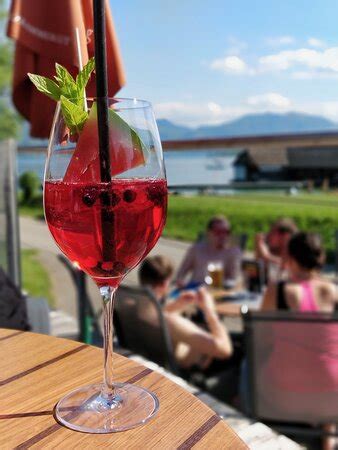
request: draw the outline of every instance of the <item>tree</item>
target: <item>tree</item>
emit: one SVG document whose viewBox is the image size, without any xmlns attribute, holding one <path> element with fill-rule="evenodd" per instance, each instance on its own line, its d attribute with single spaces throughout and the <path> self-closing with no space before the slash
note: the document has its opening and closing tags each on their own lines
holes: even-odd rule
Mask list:
<svg viewBox="0 0 338 450">
<path fill-rule="evenodd" d="M 40 180 L 38 176 L 35 172 L 28 171 L 22 174 L 19 179 L 19 185 L 21 189 L 23 194 L 22 201 L 23 204 L 28 205 L 32 203 L 37 196 L 39 188 L 41 184 Z"/>
<path fill-rule="evenodd" d="M 0 42 L 0 141 L 7 138 L 14 137 L 18 137 L 21 119 L 11 106 L 9 97 L 10 85 L 12 77 L 13 57 L 13 45 L 9 40 L 5 39 Z M 5 8 L 5 0 L 0 0 L 0 31 L 4 32 L 5 21 L 7 14 Z"/>
</svg>

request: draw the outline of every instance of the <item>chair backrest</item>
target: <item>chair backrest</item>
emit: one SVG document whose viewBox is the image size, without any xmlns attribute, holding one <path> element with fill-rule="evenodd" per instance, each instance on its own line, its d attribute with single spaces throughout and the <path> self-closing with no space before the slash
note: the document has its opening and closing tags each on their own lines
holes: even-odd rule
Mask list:
<svg viewBox="0 0 338 450">
<path fill-rule="evenodd" d="M 248 370 L 248 383 L 251 414 L 257 419 L 314 424 L 337 423 L 338 416 L 338 313 L 330 314 L 319 313 L 313 314 L 288 311 L 276 311 L 274 312 L 249 312 L 243 315 L 244 321 Z"/>
<path fill-rule="evenodd" d="M 0 141 L 0 158 L 1 162 L 0 167 L 0 265 L 9 276 L 16 286 L 20 287 L 21 280 L 20 277 L 20 263 L 19 240 L 19 232 L 17 204 L 16 154 L 16 146 L 14 140 Z"/>
<path fill-rule="evenodd" d="M 117 336 L 121 345 L 126 348 L 151 360 L 175 373 L 179 372 L 175 362 L 171 340 L 161 306 L 154 296 L 151 289 L 146 287 L 138 288 L 121 285 L 117 291 L 114 314 L 114 324 Z"/>
<path fill-rule="evenodd" d="M 335 255 L 334 253 L 335 261 L 335 275 L 338 276 L 338 230 L 335 230 L 334 236 L 335 242 Z"/>
</svg>

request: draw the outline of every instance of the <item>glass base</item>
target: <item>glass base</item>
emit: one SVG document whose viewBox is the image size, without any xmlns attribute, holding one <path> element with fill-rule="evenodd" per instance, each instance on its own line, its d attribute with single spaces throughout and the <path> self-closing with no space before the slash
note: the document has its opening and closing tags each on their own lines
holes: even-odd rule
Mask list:
<svg viewBox="0 0 338 450">
<path fill-rule="evenodd" d="M 144 424 L 150 420 L 156 413 L 159 407 L 159 402 L 156 396 L 152 393 L 145 389 L 132 384 L 115 383 L 115 396 L 111 399 L 107 399 L 102 396 L 102 384 L 84 386 L 69 393 L 58 402 L 55 412 L 57 420 L 62 424 L 71 429 L 89 433 L 106 433 L 117 432 L 134 428 Z"/>
</svg>

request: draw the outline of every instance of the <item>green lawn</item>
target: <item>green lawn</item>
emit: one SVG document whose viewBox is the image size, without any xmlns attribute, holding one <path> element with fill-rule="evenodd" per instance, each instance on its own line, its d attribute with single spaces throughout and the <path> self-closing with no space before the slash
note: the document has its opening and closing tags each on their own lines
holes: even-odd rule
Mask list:
<svg viewBox="0 0 338 450">
<path fill-rule="evenodd" d="M 334 232 L 338 227 L 338 194 L 334 192 L 330 193 L 314 192 L 310 194 L 305 192 L 293 197 L 279 193 L 258 193 L 254 191 L 234 195 L 220 196 L 170 196 L 167 223 L 164 232 L 164 236 L 192 241 L 203 231 L 209 218 L 216 214 L 223 214 L 227 216 L 233 225 L 233 231 L 237 234 L 246 233 L 249 237 L 248 246 L 252 249 L 253 236 L 260 231 L 267 231 L 271 222 L 280 217 L 292 217 L 301 229 L 318 232 L 322 234 L 326 248 L 332 253 L 335 246 Z M 20 207 L 20 213 L 38 218 L 43 217 L 42 201 L 40 200 L 30 207 L 24 206 Z"/>
<path fill-rule="evenodd" d="M 55 300 L 52 293 L 52 289 L 50 277 L 48 273 L 38 259 L 38 251 L 33 249 L 26 249 L 21 251 L 22 273 L 22 282 L 23 288 L 30 296 L 37 297 L 41 297 L 46 298 L 51 308 L 55 305 Z"/>
<path fill-rule="evenodd" d="M 204 230 L 208 219 L 215 214 L 223 214 L 227 216 L 233 225 L 233 230 L 235 234 L 247 233 L 249 237 L 249 248 L 252 248 L 253 236 L 260 231 L 267 231 L 271 222 L 280 217 L 292 217 L 301 229 L 322 233 L 326 248 L 332 251 L 334 247 L 334 233 L 338 226 L 338 195 L 334 193 L 330 194 L 303 194 L 293 197 L 280 194 L 256 194 L 241 194 L 230 196 L 198 196 L 194 197 L 170 196 L 167 223 L 164 234 L 169 237 L 187 240 L 195 240 L 199 233 Z"/>
</svg>

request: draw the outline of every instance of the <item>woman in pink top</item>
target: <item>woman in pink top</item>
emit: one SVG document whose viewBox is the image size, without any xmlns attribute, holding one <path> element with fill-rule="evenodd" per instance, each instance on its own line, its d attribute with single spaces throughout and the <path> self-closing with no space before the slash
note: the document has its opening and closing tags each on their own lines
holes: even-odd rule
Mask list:
<svg viewBox="0 0 338 450">
<path fill-rule="evenodd" d="M 337 292 L 334 284 L 320 277 L 320 271 L 325 261 L 325 254 L 322 246 L 320 237 L 316 234 L 300 232 L 294 235 L 289 242 L 286 260 L 286 265 L 288 272 L 288 278 L 287 282 L 272 283 L 268 286 L 263 301 L 262 310 L 285 310 L 289 309 L 304 312 L 333 312 L 337 301 Z"/>
<path fill-rule="evenodd" d="M 314 404 L 327 414 L 328 422 L 337 417 L 338 394 L 338 324 L 334 322 L 327 324 L 313 323 L 309 334 L 309 325 L 301 322 L 277 322 L 272 326 L 270 331 L 273 335 L 274 346 L 262 370 L 260 382 L 264 383 L 266 395 L 266 401 L 273 403 L 273 399 L 279 406 L 285 410 L 291 419 L 293 413 L 299 416 L 300 411 L 306 421 L 310 422 L 315 415 L 312 410 Z M 273 310 L 292 310 L 304 313 L 334 312 L 337 301 L 337 289 L 334 284 L 320 277 L 320 270 L 324 263 L 325 257 L 320 237 L 315 234 L 301 232 L 293 236 L 288 245 L 288 251 L 286 263 L 289 277 L 287 281 L 269 285 L 264 296 L 262 309 L 266 311 Z M 332 442 L 326 439 L 323 446 L 327 449 L 332 448 Z"/>
</svg>

